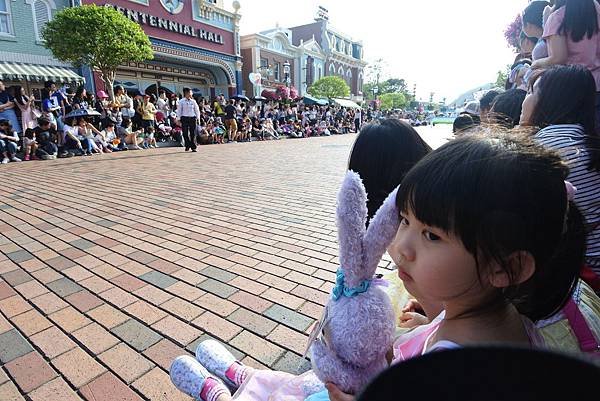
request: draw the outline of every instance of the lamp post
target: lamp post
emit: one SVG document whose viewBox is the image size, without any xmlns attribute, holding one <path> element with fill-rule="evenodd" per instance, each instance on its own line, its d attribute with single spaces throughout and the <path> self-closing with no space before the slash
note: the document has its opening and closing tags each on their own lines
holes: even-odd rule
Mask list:
<svg viewBox="0 0 600 401">
<path fill-rule="evenodd" d="M 286 87 L 289 87 L 290 79 L 290 65 L 289 61 L 286 60 L 284 64 L 283 65 L 285 81 Z"/>
</svg>

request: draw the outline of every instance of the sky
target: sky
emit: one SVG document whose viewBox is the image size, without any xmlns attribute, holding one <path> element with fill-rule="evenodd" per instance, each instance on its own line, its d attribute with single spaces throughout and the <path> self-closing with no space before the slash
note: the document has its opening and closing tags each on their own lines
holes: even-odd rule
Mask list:
<svg viewBox="0 0 600 401">
<path fill-rule="evenodd" d="M 444 97 L 449 103 L 466 91 L 496 80 L 497 72 L 513 62 L 515 55 L 506 43 L 503 33 L 508 24 L 525 8 L 529 0 L 371 0 L 367 1 L 351 0 L 299 0 L 293 1 L 271 0 L 240 0 L 242 17 L 240 27 L 242 36 L 274 28 L 278 24 L 284 28 L 313 22 L 318 5 L 328 8 L 331 26 L 363 42 L 365 61 L 372 62 L 378 59 L 385 60 L 384 76 L 405 79 L 411 88 L 417 84 L 417 98 L 429 101 L 430 93 L 434 91 L 434 101 L 442 101 Z M 231 8 L 230 0 L 225 0 L 226 7 Z"/>
</svg>

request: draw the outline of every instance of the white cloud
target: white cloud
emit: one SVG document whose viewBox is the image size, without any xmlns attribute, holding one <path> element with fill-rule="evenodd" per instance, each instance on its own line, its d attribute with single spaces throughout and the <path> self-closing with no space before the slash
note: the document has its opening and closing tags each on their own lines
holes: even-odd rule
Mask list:
<svg viewBox="0 0 600 401">
<path fill-rule="evenodd" d="M 503 34 L 505 28 L 527 4 L 528 0 L 451 0 L 372 0 L 368 1 L 326 0 L 321 1 L 311 0 L 283 1 L 279 0 L 241 0 L 241 34 L 249 34 L 269 29 L 278 24 L 285 27 L 300 25 L 312 22 L 318 5 L 322 5 L 329 10 L 331 25 L 364 43 L 365 57 L 369 62 L 383 57 L 387 62 L 388 75 L 406 79 L 410 84 L 417 83 L 417 96 L 428 100 L 430 92 L 435 92 L 434 100 L 440 100 L 445 96 L 449 102 L 463 92 L 479 85 L 495 80 L 497 71 L 512 63 L 515 54 L 507 47 Z"/>
</svg>

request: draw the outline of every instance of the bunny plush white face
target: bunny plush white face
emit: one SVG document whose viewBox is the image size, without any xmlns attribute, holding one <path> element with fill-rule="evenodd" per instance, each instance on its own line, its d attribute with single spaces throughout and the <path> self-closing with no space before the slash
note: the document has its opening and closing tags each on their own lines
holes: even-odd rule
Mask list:
<svg viewBox="0 0 600 401">
<path fill-rule="evenodd" d="M 327 318 L 323 328 L 325 339 L 317 339 L 311 347 L 311 353 L 314 371 L 322 381 L 335 383 L 344 391 L 355 394 L 378 373 L 387 366 L 386 353 L 390 349 L 395 328 L 394 314 L 389 298 L 376 284 L 373 279 L 378 263 L 397 232 L 399 220 L 395 204 L 395 191 L 388 198 L 370 223 L 369 228 L 365 229 L 367 216 L 366 193 L 360 177 L 355 173 L 350 171 L 346 175 L 338 196 L 337 218 L 340 252 L 339 257 L 341 266 L 337 273 L 336 284 L 326 310 Z"/>
</svg>

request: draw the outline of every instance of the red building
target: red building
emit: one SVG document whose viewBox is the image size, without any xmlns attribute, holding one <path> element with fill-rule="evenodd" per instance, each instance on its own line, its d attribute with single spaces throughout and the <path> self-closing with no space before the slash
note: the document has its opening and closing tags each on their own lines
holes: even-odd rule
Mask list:
<svg viewBox="0 0 600 401">
<path fill-rule="evenodd" d="M 137 89 L 143 92 L 154 93 L 161 87 L 169 92 L 181 93 L 183 87 L 191 87 L 195 94 L 207 97 L 213 97 L 217 94 L 223 93 L 231 96 L 241 92 L 241 59 L 239 41 L 239 3 L 234 2 L 235 11 L 226 11 L 221 0 L 82 0 L 83 4 L 95 4 L 113 7 L 141 26 L 150 39 L 154 54 L 154 59 L 146 62 L 132 62 L 124 64 L 117 70 L 116 83 L 128 89 Z M 96 75 L 93 80 L 97 89 L 103 87 L 102 81 Z"/>
</svg>

